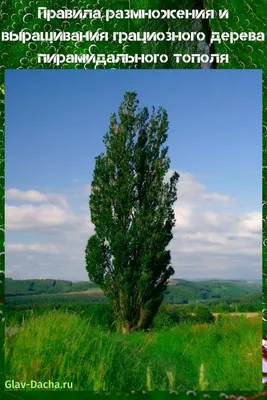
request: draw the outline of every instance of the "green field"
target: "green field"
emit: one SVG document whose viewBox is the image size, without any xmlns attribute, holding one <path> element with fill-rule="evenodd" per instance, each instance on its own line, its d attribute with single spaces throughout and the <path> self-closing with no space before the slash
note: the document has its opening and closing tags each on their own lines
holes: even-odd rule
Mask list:
<svg viewBox="0 0 267 400">
<path fill-rule="evenodd" d="M 109 312 L 111 320 L 112 318 L 112 312 L 108 307 L 107 300 L 98 286 L 93 283 L 87 282 L 73 282 L 49 279 L 45 280 L 15 280 L 8 278 L 6 282 L 5 313 L 7 326 L 13 323 L 21 323 L 30 310 L 34 310 L 35 315 L 40 315 L 45 313 L 50 310 L 59 309 L 70 310 L 84 317 L 89 317 L 97 315 L 99 309 L 101 309 L 100 315 Z M 201 305 L 207 307 L 212 313 L 239 312 L 260 312 L 262 309 L 262 301 L 261 286 L 260 282 L 233 281 L 213 280 L 197 282 L 182 280 L 172 280 L 166 291 L 163 306 L 170 306 L 178 307 L 182 312 L 190 313 L 194 312 L 197 306 Z M 102 303 L 103 307 L 98 308 Z"/>
<path fill-rule="evenodd" d="M 201 390 L 259 390 L 261 386 L 261 320 L 260 313 L 254 313 L 261 311 L 261 284 L 256 282 L 234 281 L 214 281 L 191 282 L 183 280 L 172 280 L 165 293 L 165 299 L 148 332 L 139 331 L 126 335 L 117 332 L 115 315 L 99 287 L 89 282 L 72 283 L 67 281 L 41 280 L 18 281 L 7 278 L 5 303 L 6 326 L 6 380 L 27 381 L 35 380 L 45 382 L 73 382 L 73 390 L 97 391 L 162 390 L 184 391 L 188 389 Z M 214 317 L 215 312 L 222 315 Z M 237 312 L 244 312 L 240 317 Z M 230 313 L 235 312 L 234 317 Z"/>
<path fill-rule="evenodd" d="M 17 333 L 6 336 L 6 378 L 21 381 L 37 380 L 44 381 L 73 382 L 73 390 L 97 391 L 114 390 L 122 391 L 137 390 L 171 390 L 182 391 L 187 389 L 204 390 L 261 390 L 261 318 L 223 317 L 210 324 L 201 324 L 181 323 L 171 328 L 152 330 L 147 333 L 141 332 L 125 335 L 104 330 L 91 324 L 89 320 L 71 312 L 54 311 L 38 316 L 29 316 Z"/>
</svg>

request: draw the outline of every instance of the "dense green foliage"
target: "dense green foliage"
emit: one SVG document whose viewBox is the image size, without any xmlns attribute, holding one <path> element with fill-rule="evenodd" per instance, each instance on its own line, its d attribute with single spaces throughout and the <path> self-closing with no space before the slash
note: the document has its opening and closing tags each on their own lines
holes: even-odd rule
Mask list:
<svg viewBox="0 0 267 400">
<path fill-rule="evenodd" d="M 175 224 L 173 205 L 177 198 L 176 187 L 179 177 L 176 171 L 167 180 L 167 174 L 170 168 L 170 160 L 168 156 L 168 149 L 165 145 L 169 123 L 167 113 L 163 108 L 153 109 L 150 116 L 147 108 L 139 109 L 139 102 L 135 92 L 126 92 L 118 111 L 118 117 L 115 113 L 110 116 L 109 130 L 104 137 L 105 152 L 96 157 L 89 204 L 91 219 L 96 232 L 89 238 L 85 253 L 86 267 L 90 280 L 99 285 L 111 303 L 116 317 L 118 328 L 125 333 L 141 328 L 148 328 L 164 298 L 163 292 L 167 287 L 168 280 L 173 273 L 170 251 L 166 249 L 173 236 L 172 229 Z"/>
<path fill-rule="evenodd" d="M 211 323 L 215 321 L 215 318 L 208 308 L 199 305 L 192 311 L 183 307 L 179 307 L 167 306 L 161 307 L 158 313 L 153 322 L 152 327 L 157 330 L 169 328 L 182 323 L 198 324 L 207 323 Z"/>
<path fill-rule="evenodd" d="M 111 333 L 97 327 L 86 319 L 72 313 L 54 311 L 44 315 L 28 317 L 23 328 L 17 333 L 6 336 L 6 379 L 28 382 L 34 380 L 45 382 L 50 380 L 56 382 L 73 382 L 73 390 L 96 391 L 116 390 L 128 392 L 132 390 L 175 390 L 180 391 L 189 390 L 221 390 L 225 391 L 261 389 L 261 360 L 259 356 L 261 343 L 261 317 L 249 318 L 242 317 L 222 318 L 217 322 L 210 324 L 189 324 L 185 323 L 157 331 L 151 331 L 147 333 L 137 332 L 127 336 L 117 333 Z"/>
<path fill-rule="evenodd" d="M 98 325 L 107 330 L 114 330 L 116 325 L 114 313 L 109 303 L 90 303 L 84 304 L 75 302 L 71 303 L 43 303 L 31 304 L 31 306 L 22 304 L 18 306 L 10 305 L 6 305 L 5 309 L 6 321 L 6 326 L 16 325 L 20 325 L 23 321 L 28 319 L 32 314 L 36 316 L 45 314 L 50 311 L 59 310 L 66 312 L 78 314 L 84 319 L 90 320 L 94 325 Z M 208 308 L 202 305 L 162 305 L 159 310 L 152 327 L 160 328 L 164 328 L 185 322 L 196 323 L 212 322 L 211 313 L 221 313 L 226 316 L 229 313 L 256 312 L 260 313 L 262 307 L 261 303 L 255 303 L 254 308 L 247 309 L 250 304 L 242 303 L 237 307 L 232 305 L 226 306 L 222 305 L 223 310 Z M 204 308 L 205 312 L 201 312 Z"/>
</svg>

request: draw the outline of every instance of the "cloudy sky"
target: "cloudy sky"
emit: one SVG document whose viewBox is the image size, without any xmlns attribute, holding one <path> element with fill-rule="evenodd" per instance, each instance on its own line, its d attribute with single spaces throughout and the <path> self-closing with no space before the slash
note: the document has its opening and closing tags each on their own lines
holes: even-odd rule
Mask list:
<svg viewBox="0 0 267 400">
<path fill-rule="evenodd" d="M 190 279 L 208 278 L 237 279 L 261 279 L 261 119 L 262 80 L 261 71 L 251 70 L 192 71 L 188 70 L 158 71 L 117 71 L 19 70 L 6 72 L 6 275 L 18 279 L 35 278 L 47 278 L 66 279 L 74 281 L 89 279 L 85 270 L 84 251 L 88 238 L 93 232 L 88 205 L 88 200 L 95 157 L 105 149 L 101 139 L 108 129 L 110 114 L 118 109 L 125 91 L 133 90 L 137 92 L 141 106 L 163 106 L 168 112 L 170 124 L 168 143 L 172 170 L 177 170 L 181 176 L 178 186 L 178 200 L 174 207 L 177 221 L 174 231 L 174 238 L 170 246 L 175 277 Z"/>
</svg>

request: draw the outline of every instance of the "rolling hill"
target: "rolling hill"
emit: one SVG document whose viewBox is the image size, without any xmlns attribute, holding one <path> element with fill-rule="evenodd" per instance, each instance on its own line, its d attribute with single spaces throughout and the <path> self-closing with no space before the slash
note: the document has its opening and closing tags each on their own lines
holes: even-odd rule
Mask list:
<svg viewBox="0 0 267 400">
<path fill-rule="evenodd" d="M 246 297 L 261 294 L 261 282 L 257 281 L 218 280 L 192 281 L 176 279 L 172 279 L 165 293 L 165 302 L 169 304 L 181 304 L 194 303 L 203 300 L 212 301 L 236 297 Z M 74 282 L 62 280 L 47 279 L 41 280 L 37 279 L 27 280 L 17 280 L 6 277 L 5 286 L 5 294 L 6 298 L 21 296 L 42 295 L 58 295 L 62 294 L 71 295 L 83 295 L 94 296 L 97 291 L 98 297 L 105 297 L 101 293 L 100 288 L 95 284 L 91 282 Z"/>
</svg>

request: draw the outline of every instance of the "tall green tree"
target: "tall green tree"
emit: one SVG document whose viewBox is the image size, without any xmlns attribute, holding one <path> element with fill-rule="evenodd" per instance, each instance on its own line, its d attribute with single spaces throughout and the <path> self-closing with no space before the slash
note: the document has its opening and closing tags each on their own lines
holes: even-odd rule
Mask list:
<svg viewBox="0 0 267 400">
<path fill-rule="evenodd" d="M 99 285 L 110 300 L 117 320 L 117 327 L 124 333 L 131 332 L 139 328 L 146 329 L 151 323 L 163 299 L 163 293 L 167 286 L 168 280 L 174 271 L 171 265 L 170 251 L 166 249 L 173 236 L 172 229 L 175 223 L 173 204 L 177 198 L 177 183 L 180 175 L 175 171 L 167 181 L 167 176 L 170 166 L 170 160 L 167 155 L 168 147 L 163 146 L 167 138 L 168 122 L 167 112 L 160 107 L 156 113 L 154 106 L 150 117 L 147 108 L 140 109 L 136 93 L 127 91 L 118 111 L 118 116 L 111 114 L 109 130 L 104 137 L 106 152 L 99 155 L 96 159 L 89 203 L 92 223 L 95 227 L 95 234 L 89 238 L 86 248 L 86 267 L 90 279 Z"/>
</svg>

